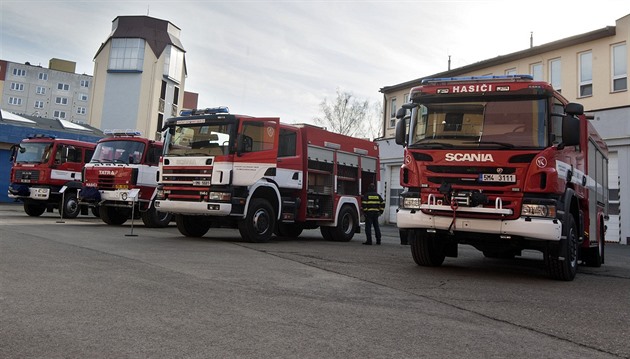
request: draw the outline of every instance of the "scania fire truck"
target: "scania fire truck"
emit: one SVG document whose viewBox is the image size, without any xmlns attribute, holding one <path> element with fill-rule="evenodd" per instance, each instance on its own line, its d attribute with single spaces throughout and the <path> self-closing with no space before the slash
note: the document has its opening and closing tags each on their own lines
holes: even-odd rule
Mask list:
<svg viewBox="0 0 630 359">
<path fill-rule="evenodd" d="M 103 222 L 112 225 L 122 225 L 133 215 L 139 215 L 146 227 L 160 228 L 165 227 L 170 223 L 172 215 L 168 213 L 157 211 L 153 203 L 157 180 L 158 164 L 163 148 L 162 142 L 155 141 L 140 137 L 140 132 L 133 130 L 116 130 L 104 132 L 109 136 L 98 141 L 94 155 L 89 163 L 85 165 L 83 177 L 83 186 L 80 192 L 80 198 L 81 204 L 95 207 Z"/>
<path fill-rule="evenodd" d="M 440 266 L 447 257 L 456 257 L 459 243 L 472 245 L 488 257 L 513 257 L 526 248 L 542 252 L 550 277 L 561 280 L 574 280 L 579 262 L 596 268 L 603 263 L 608 196 L 607 146 L 586 117 L 582 105 L 569 102 L 547 83 L 534 80 L 528 75 L 426 79 L 410 91 L 410 102 L 397 112 L 396 142 L 405 146 L 400 176 L 403 191 L 396 221 L 402 236 L 407 237 L 414 261 L 420 266 Z"/>
<path fill-rule="evenodd" d="M 333 133 L 319 127 L 308 125 L 291 125 L 280 123 L 278 118 L 261 118 L 232 114 L 225 107 L 192 111 L 184 116 L 168 119 L 165 125 L 165 148 L 160 167 L 156 205 L 159 210 L 176 214 L 177 227 L 184 236 L 199 237 L 205 235 L 211 227 L 228 226 L 238 228 L 243 239 L 255 242 L 267 242 L 275 231 L 278 236 L 298 237 L 304 229 L 319 228 L 325 240 L 350 241 L 355 233 L 360 231 L 360 196 L 371 183 L 378 183 L 378 147 L 374 142 Z"/>
<path fill-rule="evenodd" d="M 12 147 L 11 158 L 13 165 L 11 172 L 11 182 L 8 189 L 8 196 L 23 202 L 25 212 L 30 216 L 40 216 L 46 211 L 61 210 L 63 218 L 76 218 L 80 212 L 77 197 L 77 193 L 81 185 L 81 172 L 85 163 L 90 160 L 95 148 L 95 143 L 65 139 L 59 139 L 54 136 L 39 134 L 28 137 Z"/>
</svg>

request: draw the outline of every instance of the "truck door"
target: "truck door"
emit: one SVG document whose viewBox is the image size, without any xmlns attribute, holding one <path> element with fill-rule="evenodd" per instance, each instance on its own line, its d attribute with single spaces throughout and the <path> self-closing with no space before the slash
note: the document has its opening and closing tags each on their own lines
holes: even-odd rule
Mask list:
<svg viewBox="0 0 630 359">
<path fill-rule="evenodd" d="M 254 119 L 245 119 L 241 121 L 238 133 L 238 150 L 234 160 L 233 177 L 233 184 L 245 186 L 251 185 L 264 176 L 274 176 L 276 171 L 278 151 L 279 123 L 279 118 L 258 118 Z"/>
<path fill-rule="evenodd" d="M 83 166 L 83 154 L 81 148 L 66 144 L 58 144 L 56 147 L 55 155 L 51 173 L 51 179 L 55 181 L 58 184 L 62 184 L 68 181 L 81 181 L 81 173 Z"/>
</svg>

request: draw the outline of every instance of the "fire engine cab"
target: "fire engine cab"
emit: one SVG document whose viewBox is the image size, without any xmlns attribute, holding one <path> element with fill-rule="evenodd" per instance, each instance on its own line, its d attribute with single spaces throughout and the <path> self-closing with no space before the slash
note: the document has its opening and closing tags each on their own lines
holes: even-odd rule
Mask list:
<svg viewBox="0 0 630 359">
<path fill-rule="evenodd" d="M 122 225 L 133 215 L 139 215 L 146 227 L 158 228 L 168 226 L 172 216 L 168 213 L 157 211 L 153 203 L 157 180 L 158 164 L 163 148 L 162 142 L 154 141 L 140 136 L 140 132 L 133 130 L 114 130 L 103 132 L 108 136 L 98 141 L 91 161 L 85 165 L 83 177 L 83 184 L 80 194 L 81 204 L 96 208 L 103 222 L 112 225 Z"/>
<path fill-rule="evenodd" d="M 60 209 L 64 218 L 76 218 L 80 213 L 77 197 L 77 192 L 80 188 L 81 180 L 81 172 L 85 162 L 89 161 L 94 151 L 95 143 L 66 139 L 61 139 L 43 134 L 39 134 L 28 137 L 12 147 L 11 152 L 11 158 L 13 165 L 11 172 L 11 183 L 8 189 L 8 197 L 23 201 L 25 213 L 31 216 L 40 216 L 46 211 L 51 212 L 55 209 Z"/>
<path fill-rule="evenodd" d="M 562 280 L 574 280 L 579 262 L 596 268 L 603 263 L 608 199 L 607 146 L 584 115 L 583 105 L 570 103 L 547 83 L 533 80 L 529 75 L 426 79 L 410 91 L 410 103 L 404 105 L 397 114 L 396 142 L 405 146 L 400 179 L 404 190 L 397 216 L 397 224 L 403 237 L 408 239 L 414 261 L 421 266 L 440 266 L 446 257 L 456 257 L 458 243 L 473 245 L 487 257 L 513 257 L 526 248 L 543 252 L 547 269 L 551 277 Z"/>
<path fill-rule="evenodd" d="M 274 232 L 279 236 L 298 237 L 304 229 L 320 228 L 324 239 L 349 242 L 360 229 L 360 195 L 369 185 L 378 181 L 379 162 L 377 145 L 370 141 L 337 134 L 315 126 L 281 124 L 278 118 L 261 118 L 232 114 L 225 107 L 190 111 L 179 117 L 168 119 L 165 125 L 165 146 L 160 168 L 156 207 L 161 211 L 175 213 L 178 230 L 185 236 L 203 236 L 212 227 L 224 226 L 237 227 L 245 240 L 256 242 L 267 242 Z"/>
</svg>

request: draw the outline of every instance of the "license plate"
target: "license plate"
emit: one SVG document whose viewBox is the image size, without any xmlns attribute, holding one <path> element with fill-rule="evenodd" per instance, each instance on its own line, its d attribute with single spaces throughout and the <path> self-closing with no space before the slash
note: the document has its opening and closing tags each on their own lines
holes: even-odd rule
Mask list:
<svg viewBox="0 0 630 359">
<path fill-rule="evenodd" d="M 494 182 L 515 183 L 516 181 L 516 175 L 512 174 L 480 174 L 479 177 L 479 181 L 482 182 Z"/>
<path fill-rule="evenodd" d="M 196 180 L 194 181 L 193 182 L 193 186 L 209 186 L 211 185 L 211 181 L 209 180 Z"/>
</svg>

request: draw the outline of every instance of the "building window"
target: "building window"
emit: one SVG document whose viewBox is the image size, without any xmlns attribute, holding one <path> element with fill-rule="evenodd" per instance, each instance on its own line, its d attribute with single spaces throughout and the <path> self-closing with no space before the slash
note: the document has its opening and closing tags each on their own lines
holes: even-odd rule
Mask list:
<svg viewBox="0 0 630 359">
<path fill-rule="evenodd" d="M 64 111 L 60 111 L 56 110 L 55 112 L 54 110 L 53 117 L 56 118 L 65 119 L 66 117 L 66 113 Z"/>
<path fill-rule="evenodd" d="M 627 50 L 625 42 L 624 44 L 612 45 L 612 68 L 613 72 L 612 83 L 612 88 L 613 92 L 618 91 L 622 91 L 627 90 Z"/>
<path fill-rule="evenodd" d="M 593 95 L 592 80 L 592 51 L 581 53 L 579 55 L 579 97 L 587 97 Z"/>
<path fill-rule="evenodd" d="M 38 100 L 36 100 L 34 106 L 35 108 L 39 109 L 43 109 L 44 105 L 44 101 Z"/>
<path fill-rule="evenodd" d="M 542 63 L 534 63 L 536 64 L 531 64 L 530 68 L 530 72 L 533 77 L 534 81 L 543 81 L 543 67 Z"/>
<path fill-rule="evenodd" d="M 88 95 L 86 94 L 79 94 L 79 100 L 82 101 L 87 101 L 88 99 Z"/>
<path fill-rule="evenodd" d="M 40 80 L 47 81 L 48 79 L 48 74 L 46 73 L 40 72 L 38 75 L 38 79 Z"/>
<path fill-rule="evenodd" d="M 176 47 L 170 45 L 166 47 L 165 52 L 164 75 L 173 80 L 179 82 L 182 77 L 183 71 L 184 53 Z"/>
<path fill-rule="evenodd" d="M 77 107 L 76 112 L 78 114 L 85 115 L 86 113 L 86 108 L 84 107 Z"/>
<path fill-rule="evenodd" d="M 26 75 L 26 71 L 27 70 L 23 69 L 14 68 L 13 71 L 13 75 L 16 76 L 25 77 Z"/>
<path fill-rule="evenodd" d="M 145 46 L 145 42 L 143 39 L 135 38 L 115 38 L 111 40 L 111 48 L 109 60 L 109 70 L 118 71 L 142 71 L 144 58 Z"/>
<path fill-rule="evenodd" d="M 46 93 L 46 88 L 42 86 L 37 86 L 36 90 L 36 94 L 43 95 Z"/>
<path fill-rule="evenodd" d="M 80 86 L 82 87 L 89 88 L 89 81 L 87 80 L 81 80 L 80 82 Z"/>
<path fill-rule="evenodd" d="M 21 105 L 22 103 L 22 99 L 17 97 L 9 97 L 8 102 L 9 105 Z"/>
<path fill-rule="evenodd" d="M 59 90 L 68 91 L 69 89 L 69 85 L 67 84 L 62 83 L 58 83 L 57 85 L 57 89 Z"/>
<path fill-rule="evenodd" d="M 549 61 L 549 82 L 555 90 L 561 92 L 561 59 L 553 59 Z"/>
<path fill-rule="evenodd" d="M 56 97 L 55 102 L 57 104 L 63 105 L 67 105 L 68 103 L 68 98 L 64 97 Z"/>
<path fill-rule="evenodd" d="M 390 101 L 390 120 L 389 127 L 391 128 L 395 127 L 396 123 L 396 98 L 392 98 Z"/>
<path fill-rule="evenodd" d="M 516 75 L 517 73 L 516 68 L 513 68 L 505 70 L 505 75 Z"/>
<path fill-rule="evenodd" d="M 20 83 L 11 83 L 11 90 L 16 91 L 24 91 L 24 84 Z"/>
</svg>

